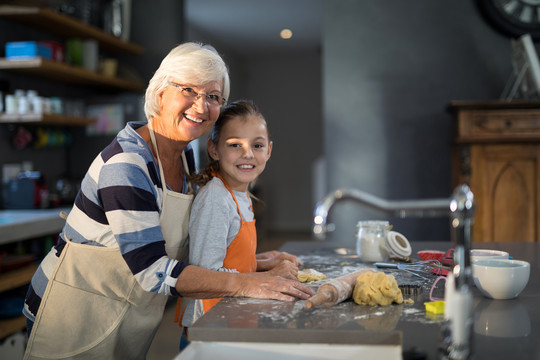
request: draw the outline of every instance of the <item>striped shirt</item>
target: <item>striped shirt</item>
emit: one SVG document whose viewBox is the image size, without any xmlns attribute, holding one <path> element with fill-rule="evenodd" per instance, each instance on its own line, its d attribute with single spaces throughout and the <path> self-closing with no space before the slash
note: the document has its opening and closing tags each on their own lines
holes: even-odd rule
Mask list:
<svg viewBox="0 0 540 360">
<path fill-rule="evenodd" d="M 164 240 L 159 223 L 163 193 L 158 166 L 148 145 L 135 130 L 147 123 L 144 122 L 130 122 L 100 154 L 95 158 L 82 182 L 81 187 L 56 246 L 46 255 L 32 279 L 26 298 L 23 312 L 26 317 L 34 321 L 46 287 L 60 255 L 66 243 L 65 238 L 77 243 L 113 248 L 118 248 L 127 264 L 140 286 L 146 291 L 168 295 L 179 296 L 174 287 L 166 284 L 175 284 L 180 273 L 188 264 L 169 258 L 166 253 Z M 193 153 L 189 146 L 185 152 L 191 172 L 194 168 Z M 188 188 L 185 178 L 182 193 Z"/>
</svg>

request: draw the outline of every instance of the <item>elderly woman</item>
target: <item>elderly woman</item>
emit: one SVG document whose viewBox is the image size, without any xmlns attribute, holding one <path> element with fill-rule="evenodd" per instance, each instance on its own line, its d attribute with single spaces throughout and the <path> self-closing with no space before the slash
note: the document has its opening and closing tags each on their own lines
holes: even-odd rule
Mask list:
<svg viewBox="0 0 540 360">
<path fill-rule="evenodd" d="M 193 155 L 188 143 L 204 135 L 214 124 L 229 93 L 229 78 L 226 64 L 212 47 L 193 43 L 187 43 L 176 47 L 166 56 L 150 81 L 145 97 L 145 111 L 148 123 L 129 123 L 96 158 L 89 168 L 57 244 L 44 259 L 33 277 L 26 299 L 23 312 L 28 319 L 29 340 L 24 359 L 65 358 L 104 359 L 144 359 L 160 322 L 168 296 L 199 298 L 215 298 L 225 296 L 243 296 L 283 300 L 304 299 L 313 294 L 311 290 L 295 281 L 259 273 L 243 274 L 224 273 L 189 265 L 185 261 L 189 216 L 193 193 L 187 177 L 194 168 Z"/>
</svg>

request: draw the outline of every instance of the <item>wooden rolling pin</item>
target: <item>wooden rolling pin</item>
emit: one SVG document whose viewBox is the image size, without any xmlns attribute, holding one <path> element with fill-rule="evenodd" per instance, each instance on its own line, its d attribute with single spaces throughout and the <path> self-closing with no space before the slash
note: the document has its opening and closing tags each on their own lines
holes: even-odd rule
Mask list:
<svg viewBox="0 0 540 360">
<path fill-rule="evenodd" d="M 307 308 L 311 308 L 323 304 L 326 306 L 331 306 L 342 302 L 352 296 L 353 290 L 358 276 L 366 272 L 373 271 L 369 269 L 362 269 L 346 275 L 342 276 L 322 285 L 318 288 L 317 293 L 306 301 L 305 306 Z"/>
</svg>

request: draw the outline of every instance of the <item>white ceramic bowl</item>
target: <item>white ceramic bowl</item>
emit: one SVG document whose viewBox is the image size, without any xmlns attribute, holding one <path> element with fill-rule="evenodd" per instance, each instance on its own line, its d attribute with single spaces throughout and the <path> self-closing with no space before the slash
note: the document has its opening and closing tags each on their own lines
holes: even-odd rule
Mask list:
<svg viewBox="0 0 540 360">
<path fill-rule="evenodd" d="M 527 261 L 503 259 L 487 259 L 485 260 L 477 260 L 472 263 L 472 269 L 474 282 L 476 286 L 482 293 L 485 297 L 496 299 L 511 299 L 517 297 L 525 287 L 528 282 L 530 273 L 530 265 Z"/>
<path fill-rule="evenodd" d="M 497 250 L 483 249 L 471 249 L 470 252 L 470 257 L 471 263 L 477 260 L 494 259 L 508 259 L 509 257 L 509 253 L 504 251 Z"/>
</svg>

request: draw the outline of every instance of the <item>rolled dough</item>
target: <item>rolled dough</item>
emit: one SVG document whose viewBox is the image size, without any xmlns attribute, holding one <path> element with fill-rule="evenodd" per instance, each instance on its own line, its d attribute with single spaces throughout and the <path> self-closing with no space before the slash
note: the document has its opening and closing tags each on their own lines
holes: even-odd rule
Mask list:
<svg viewBox="0 0 540 360">
<path fill-rule="evenodd" d="M 399 288 L 395 279 L 392 275 L 387 275 L 382 272 L 367 272 L 358 276 L 356 284 L 353 291 L 353 299 L 357 304 L 362 305 L 376 306 L 377 305 L 384 306 L 392 304 L 394 302 L 398 304 L 403 303 L 403 296 L 401 291 Z"/>
<path fill-rule="evenodd" d="M 308 282 L 320 280 L 326 278 L 326 275 L 313 269 L 302 269 L 304 270 L 299 270 L 297 276 L 297 280 L 301 282 Z"/>
</svg>

